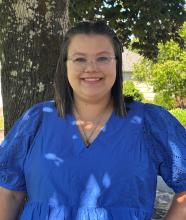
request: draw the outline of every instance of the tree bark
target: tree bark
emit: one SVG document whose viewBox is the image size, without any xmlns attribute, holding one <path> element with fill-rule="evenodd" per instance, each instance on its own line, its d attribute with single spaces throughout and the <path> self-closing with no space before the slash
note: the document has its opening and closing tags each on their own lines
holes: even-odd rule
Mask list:
<svg viewBox="0 0 186 220">
<path fill-rule="evenodd" d="M 2 72 L 1 73 L 2 91 L 3 107 L 5 126 L 5 135 L 15 121 L 23 112 L 34 104 L 46 100 L 53 99 L 53 78 L 55 71 L 61 42 L 63 36 L 67 29 L 69 21 L 68 10 L 69 0 L 4 0 L 0 5 L 0 28 Z"/>
</svg>

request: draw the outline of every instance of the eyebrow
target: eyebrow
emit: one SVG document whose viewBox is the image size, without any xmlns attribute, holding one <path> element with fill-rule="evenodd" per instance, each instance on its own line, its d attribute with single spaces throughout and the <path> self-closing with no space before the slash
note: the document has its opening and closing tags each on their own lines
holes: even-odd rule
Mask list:
<svg viewBox="0 0 186 220">
<path fill-rule="evenodd" d="M 110 54 L 112 52 L 108 51 L 102 51 L 98 53 L 97 54 L 97 55 L 102 54 Z"/>
<path fill-rule="evenodd" d="M 85 56 L 88 54 L 80 52 L 76 52 L 72 55 L 75 56 L 80 55 L 81 56 Z M 105 54 L 109 54 L 112 52 L 108 51 L 101 51 L 97 53 L 96 54 L 96 55 Z"/>
<path fill-rule="evenodd" d="M 74 52 L 76 53 L 72 54 L 73 56 L 76 55 L 85 56 L 87 54 L 79 52 Z"/>
</svg>

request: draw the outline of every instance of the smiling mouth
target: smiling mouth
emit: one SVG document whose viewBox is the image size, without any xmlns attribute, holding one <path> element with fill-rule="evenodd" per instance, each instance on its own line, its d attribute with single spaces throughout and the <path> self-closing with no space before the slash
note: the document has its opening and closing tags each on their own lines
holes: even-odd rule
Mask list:
<svg viewBox="0 0 186 220">
<path fill-rule="evenodd" d="M 93 82 L 91 83 L 96 82 L 97 82 L 103 79 L 104 78 L 98 77 L 94 77 L 90 78 L 82 78 L 80 79 L 86 82 L 91 82 L 89 83 Z"/>
</svg>

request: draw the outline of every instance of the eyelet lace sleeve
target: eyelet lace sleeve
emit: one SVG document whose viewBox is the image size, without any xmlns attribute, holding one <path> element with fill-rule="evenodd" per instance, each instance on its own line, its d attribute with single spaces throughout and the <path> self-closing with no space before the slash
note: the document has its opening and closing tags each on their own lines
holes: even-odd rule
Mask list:
<svg viewBox="0 0 186 220">
<path fill-rule="evenodd" d="M 145 127 L 148 138 L 148 144 L 150 147 L 151 156 L 155 161 L 158 168 L 158 174 L 162 177 L 169 187 L 171 187 L 176 193 L 186 191 L 186 129 L 167 111 L 162 108 L 163 107 L 147 104 L 145 106 Z"/>
<path fill-rule="evenodd" d="M 0 146 L 0 186 L 11 190 L 20 191 L 26 191 L 25 183 L 24 174 L 23 170 L 24 162 L 28 149 L 32 142 L 39 128 L 41 121 L 40 105 L 36 105 L 36 106 L 27 111 L 21 118 L 17 120 L 12 128 L 11 128 L 6 137 Z"/>
</svg>

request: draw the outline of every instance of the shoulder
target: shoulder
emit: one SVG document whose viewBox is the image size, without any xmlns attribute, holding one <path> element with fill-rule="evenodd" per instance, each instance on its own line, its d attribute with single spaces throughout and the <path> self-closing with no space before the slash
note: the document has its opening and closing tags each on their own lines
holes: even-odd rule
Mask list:
<svg viewBox="0 0 186 220">
<path fill-rule="evenodd" d="M 126 103 L 127 110 L 128 114 L 128 116 L 136 116 L 140 117 L 145 124 L 145 125 L 149 127 L 149 126 L 154 128 L 157 127 L 160 129 L 164 130 L 166 127 L 170 128 L 174 126 L 182 126 L 178 120 L 168 111 L 162 107 L 154 104 L 144 103 L 136 101 L 131 101 L 133 102 Z"/>
<path fill-rule="evenodd" d="M 52 99 L 51 101 L 46 101 L 38 103 L 34 105 L 24 112 L 21 117 L 24 120 L 29 120 L 31 118 L 40 118 L 40 119 L 42 118 L 44 114 L 49 113 L 56 111 L 55 103 Z"/>
<path fill-rule="evenodd" d="M 137 101 L 132 100 L 128 101 L 125 101 L 127 113 L 128 115 L 135 114 L 143 116 L 141 115 L 143 115 L 144 107 L 145 106 L 144 103 Z"/>
<path fill-rule="evenodd" d="M 26 111 L 23 115 L 26 115 L 27 114 L 29 115 L 40 114 L 38 113 L 43 114 L 43 112 L 52 112 L 56 109 L 55 106 L 55 102 L 52 100 L 48 101 L 46 101 L 38 103 L 34 105 Z"/>
<path fill-rule="evenodd" d="M 14 131 L 16 130 L 16 134 L 17 133 L 21 136 L 27 135 L 32 133 L 39 129 L 39 128 L 41 125 L 43 120 L 44 114 L 55 111 L 55 105 L 54 101 L 44 101 L 46 102 L 41 102 L 34 105 L 23 113 L 19 119 L 14 123 L 14 125 L 11 130 Z"/>
<path fill-rule="evenodd" d="M 152 126 L 154 126 L 158 124 L 159 127 L 163 129 L 168 128 L 170 128 L 174 126 L 178 126 L 182 127 L 179 121 L 167 110 L 160 106 L 151 104 L 145 104 L 144 107 L 144 116 L 147 122 L 152 124 Z"/>
<path fill-rule="evenodd" d="M 155 117 L 159 116 L 160 117 L 173 117 L 167 110 L 160 106 L 154 104 L 144 103 L 137 101 L 133 101 L 126 104 L 127 108 L 128 106 L 129 111 L 131 110 L 135 112 L 142 112 L 144 116 Z"/>
<path fill-rule="evenodd" d="M 186 130 L 182 124 L 168 111 L 162 107 L 160 106 L 149 104 L 145 104 L 144 123 L 146 132 L 151 135 L 154 139 L 158 140 L 158 142 L 164 143 L 164 146 L 172 147 L 174 144 L 174 146 L 178 146 L 185 145 L 186 137 Z"/>
<path fill-rule="evenodd" d="M 149 111 L 155 113 L 165 112 L 166 110 L 164 109 L 160 106 L 153 104 L 140 102 L 140 101 L 131 100 L 129 101 L 125 101 L 126 105 L 127 106 L 129 110 L 138 111 L 136 110 L 140 111 L 144 111 L 144 113 L 148 112 Z"/>
</svg>

